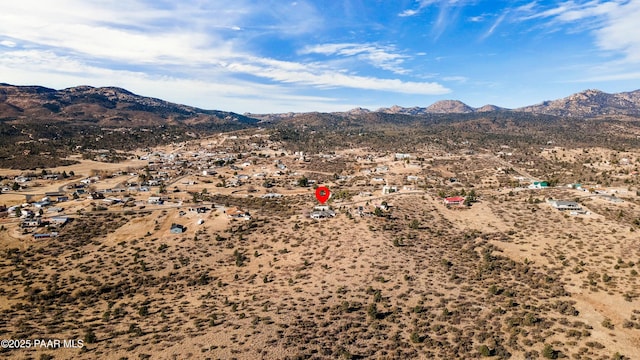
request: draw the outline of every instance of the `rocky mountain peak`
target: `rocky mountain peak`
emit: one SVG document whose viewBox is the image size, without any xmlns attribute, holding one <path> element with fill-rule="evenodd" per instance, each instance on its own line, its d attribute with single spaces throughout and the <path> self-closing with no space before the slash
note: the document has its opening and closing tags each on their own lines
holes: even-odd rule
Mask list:
<svg viewBox="0 0 640 360">
<path fill-rule="evenodd" d="M 441 100 L 427 107 L 426 112 L 433 113 L 470 113 L 476 111 L 464 103 L 460 101 L 456 100 Z"/>
</svg>

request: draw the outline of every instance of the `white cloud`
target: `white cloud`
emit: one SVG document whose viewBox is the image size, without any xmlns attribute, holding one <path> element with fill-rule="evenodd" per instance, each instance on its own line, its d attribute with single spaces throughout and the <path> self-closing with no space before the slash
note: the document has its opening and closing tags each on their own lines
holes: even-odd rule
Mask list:
<svg viewBox="0 0 640 360">
<path fill-rule="evenodd" d="M 122 2 L 89 2 L 77 0 L 59 0 L 54 3 L 23 0 L 5 4 L 0 15 L 0 33 L 8 39 L 0 42 L 0 67 L 4 82 L 40 84 L 58 88 L 85 84 L 97 86 L 121 86 L 140 93 L 203 107 L 227 109 L 244 101 L 245 111 L 264 112 L 285 105 L 291 110 L 336 108 L 342 100 L 327 96 L 306 96 L 316 89 L 350 88 L 409 94 L 443 94 L 451 91 L 436 82 L 407 81 L 359 74 L 346 68 L 336 66 L 336 62 L 312 63 L 287 61 L 256 55 L 254 36 L 269 36 L 276 31 L 279 38 L 312 32 L 324 23 L 310 2 L 284 3 L 250 2 L 243 0 L 208 2 L 152 2 L 137 0 Z M 401 66 L 407 57 L 393 48 L 369 44 L 335 44 L 319 46 L 307 52 L 344 57 L 352 57 L 397 74 L 409 72 Z M 262 110 L 256 109 L 257 105 L 266 107 Z"/>
<path fill-rule="evenodd" d="M 638 80 L 640 80 L 640 72 L 636 71 L 637 72 L 633 72 L 613 73 L 605 75 L 596 75 L 587 77 L 572 81 L 572 82 L 581 83 L 606 82 L 615 81 Z"/>
<path fill-rule="evenodd" d="M 351 43 L 338 43 L 336 44 L 324 44 L 305 47 L 300 53 L 307 54 L 338 55 L 348 57 L 355 57 L 360 61 L 365 61 L 376 67 L 399 74 L 407 74 L 409 71 L 403 68 L 402 63 L 409 57 L 397 53 L 395 48 L 391 46 L 381 46 L 374 44 L 367 43 L 363 44 Z"/>
<path fill-rule="evenodd" d="M 599 47 L 605 50 L 618 51 L 624 53 L 627 61 L 636 63 L 640 61 L 640 32 L 638 26 L 638 22 L 640 18 L 640 2 L 634 1 L 626 4 L 622 4 L 613 9 L 606 15 L 608 19 L 605 25 L 596 31 L 597 42 L 596 43 Z"/>
<path fill-rule="evenodd" d="M 337 71 L 333 69 L 326 69 L 321 66 L 305 66 L 295 63 L 258 58 L 254 58 L 252 62 L 236 62 L 225 65 L 227 69 L 233 72 L 250 74 L 280 82 L 313 86 L 326 89 L 331 88 L 344 87 L 358 89 L 384 91 L 409 94 L 433 95 L 450 93 L 450 90 L 437 83 L 431 82 L 420 82 L 404 81 L 397 79 L 387 79 L 349 74 L 345 71 Z"/>
<path fill-rule="evenodd" d="M 418 5 L 416 9 L 408 9 L 398 14 L 398 16 L 405 17 L 413 16 L 419 14 L 422 10 L 431 5 L 440 2 L 442 2 L 438 0 L 417 0 L 415 1 L 419 4 Z M 448 0 L 450 1 L 449 2 L 456 2 L 454 1 Z M 448 1 L 441 1 L 443 2 L 447 2 Z"/>
<path fill-rule="evenodd" d="M 407 9 L 399 13 L 398 16 L 403 17 L 409 17 L 417 15 L 422 12 L 426 8 L 435 4 L 440 5 L 443 7 L 449 7 L 457 4 L 465 2 L 465 0 L 416 0 L 417 7 L 413 9 Z"/>
<path fill-rule="evenodd" d="M 0 41 L 0 45 L 6 47 L 12 48 L 18 45 L 14 42 L 9 40 L 2 40 L 4 41 Z"/>
<path fill-rule="evenodd" d="M 469 80 L 467 77 L 461 76 L 448 76 L 443 78 L 444 81 L 449 81 L 463 83 L 467 82 Z"/>
<path fill-rule="evenodd" d="M 489 29 L 482 35 L 480 39 L 483 40 L 487 38 L 492 35 L 497 28 L 505 19 L 509 13 L 508 9 L 507 11 L 503 12 L 495 21 Z"/>
<path fill-rule="evenodd" d="M 329 96 L 312 96 L 296 95 L 302 90 L 285 84 L 317 87 L 321 89 L 329 89 L 341 87 L 411 94 L 443 94 L 451 91 L 437 83 L 427 82 L 408 82 L 395 79 L 381 79 L 373 77 L 358 76 L 316 66 L 309 67 L 298 63 L 259 58 L 250 58 L 245 61 L 223 63 L 199 73 L 199 77 L 177 77 L 166 75 L 152 75 L 143 71 L 116 70 L 90 65 L 72 57 L 56 55 L 53 51 L 29 50 L 17 50 L 2 53 L 0 57 L 0 71 L 3 75 L 3 82 L 18 84 L 36 84 L 58 88 L 62 88 L 85 84 L 96 86 L 119 86 L 144 95 L 206 108 L 220 108 L 237 112 L 304 111 L 311 109 L 319 111 L 332 111 L 344 109 L 339 100 Z M 276 82 L 274 85 L 238 80 L 235 74 L 249 74 Z"/>
<path fill-rule="evenodd" d="M 161 98 L 166 100 L 209 109 L 219 109 L 240 112 L 267 112 L 300 111 L 312 109 L 320 111 L 331 111 L 349 108 L 352 104 L 342 105 L 339 98 L 301 95 L 283 86 L 252 83 L 222 76 L 216 79 L 200 79 L 182 78 L 163 75 L 153 75 L 143 72 L 107 69 L 88 65 L 67 57 L 60 57 L 49 51 L 39 51 L 31 50 L 6 53 L 0 58 L 0 71 L 3 75 L 2 81 L 13 84 L 24 85 L 41 85 L 59 89 L 85 84 L 95 86 L 116 86 L 125 88 L 141 95 Z"/>
<path fill-rule="evenodd" d="M 398 16 L 403 17 L 408 17 L 413 16 L 419 13 L 419 10 L 417 10 L 407 9 L 398 14 Z"/>
<path fill-rule="evenodd" d="M 617 53 L 623 54 L 625 62 L 640 63 L 640 31 L 638 31 L 638 19 L 640 19 L 640 1 L 635 0 L 627 1 L 620 0 L 610 1 L 593 0 L 585 3 L 577 3 L 573 1 L 564 2 L 555 7 L 539 11 L 537 3 L 532 3 L 521 9 L 524 14 L 521 20 L 540 19 L 551 19 L 552 24 L 573 24 L 577 25 L 586 24 L 596 37 L 595 43 L 600 49 Z"/>
</svg>

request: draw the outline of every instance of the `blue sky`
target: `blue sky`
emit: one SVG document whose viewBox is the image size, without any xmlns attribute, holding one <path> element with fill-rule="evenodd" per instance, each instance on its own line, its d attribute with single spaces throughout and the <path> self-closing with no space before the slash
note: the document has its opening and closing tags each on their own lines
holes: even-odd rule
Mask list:
<svg viewBox="0 0 640 360">
<path fill-rule="evenodd" d="M 443 99 L 456 99 L 477 107 L 488 104 L 513 108 L 562 97 L 593 87 L 610 93 L 640 89 L 640 0 L 508 1 L 458 0 L 413 0 L 273 1 L 265 0 L 175 1 L 149 0 L 109 1 L 59 0 L 53 1 L 25 0 L 3 3 L 0 15 L 0 82 L 22 85 L 36 84 L 59 89 L 79 85 L 122 87 L 139 94 L 210 109 L 255 113 L 321 111 L 344 111 L 355 107 L 426 106 Z"/>
</svg>

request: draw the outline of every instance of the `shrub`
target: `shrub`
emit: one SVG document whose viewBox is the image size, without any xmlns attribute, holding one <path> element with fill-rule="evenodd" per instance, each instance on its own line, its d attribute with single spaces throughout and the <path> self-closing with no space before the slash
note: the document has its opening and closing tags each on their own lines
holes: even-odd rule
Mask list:
<svg viewBox="0 0 640 360">
<path fill-rule="evenodd" d="M 558 351 L 554 350 L 552 346 L 549 344 L 545 344 L 544 348 L 542 352 L 543 357 L 549 359 L 557 359 L 558 357 Z"/>
<path fill-rule="evenodd" d="M 92 329 L 88 329 L 85 333 L 84 338 L 84 342 L 88 344 L 92 344 L 97 342 L 97 337 Z"/>
<path fill-rule="evenodd" d="M 487 345 L 481 345 L 478 349 L 479 354 L 484 357 L 492 356 L 492 352 Z"/>
</svg>

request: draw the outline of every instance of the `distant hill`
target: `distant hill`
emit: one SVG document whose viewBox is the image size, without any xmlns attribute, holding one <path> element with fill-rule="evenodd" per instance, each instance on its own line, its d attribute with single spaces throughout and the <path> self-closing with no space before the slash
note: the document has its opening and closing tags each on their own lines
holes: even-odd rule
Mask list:
<svg viewBox="0 0 640 360">
<path fill-rule="evenodd" d="M 570 117 L 579 117 L 590 118 L 609 115 L 625 115 L 636 116 L 640 115 L 640 90 L 629 92 L 610 94 L 597 90 L 586 90 L 561 99 L 543 102 L 539 104 L 513 109 L 508 109 L 492 105 L 486 105 L 479 108 L 473 108 L 458 100 L 447 100 L 439 101 L 427 107 L 412 107 L 408 108 L 397 106 L 378 109 L 377 112 L 392 114 L 419 115 L 434 114 L 456 114 L 480 112 L 507 111 Z"/>
<path fill-rule="evenodd" d="M 614 115 L 640 116 L 640 90 L 629 92 L 610 94 L 597 90 L 587 90 L 571 95 L 565 98 L 551 101 L 546 101 L 539 104 L 514 109 L 510 109 L 488 104 L 478 108 L 474 108 L 458 100 L 443 100 L 426 107 L 403 107 L 395 105 L 388 108 L 381 108 L 374 111 L 362 108 L 357 108 L 344 112 L 333 113 L 350 116 L 365 115 L 373 113 L 391 114 L 415 116 L 423 116 L 433 114 L 462 114 L 496 112 L 514 112 L 556 116 L 592 118 L 601 116 Z M 273 121 L 288 119 L 301 115 L 301 114 L 288 113 L 286 114 L 250 115 L 258 118 Z"/>
<path fill-rule="evenodd" d="M 0 84 L 0 121 L 17 123 L 66 122 L 78 124 L 96 124 L 102 126 L 118 126 L 131 127 L 169 125 L 182 125 L 211 126 L 220 125 L 242 126 L 255 124 L 259 122 L 278 122 L 299 117 L 307 113 L 253 114 L 247 113 L 243 115 L 219 110 L 207 110 L 134 94 L 127 90 L 115 87 L 102 87 L 80 86 L 59 90 L 38 86 L 15 86 L 7 84 Z M 349 111 L 332 113 L 336 115 L 352 117 L 360 115 L 370 119 L 372 114 L 384 114 L 418 116 L 437 114 L 464 114 L 494 112 L 519 112 L 557 116 L 590 118 L 611 115 L 640 116 L 640 90 L 613 94 L 609 94 L 598 90 L 586 90 L 561 99 L 542 102 L 538 104 L 515 109 L 508 109 L 493 105 L 486 105 L 479 108 L 472 107 L 458 100 L 442 100 L 425 107 L 407 107 L 395 106 L 374 110 L 356 108 Z"/>
<path fill-rule="evenodd" d="M 259 121 L 246 116 L 229 112 L 214 110 L 208 110 L 172 103 L 155 98 L 140 96 L 123 89 L 115 87 L 101 87 L 81 86 L 58 90 L 37 86 L 16 86 L 0 83 L 0 120 L 14 122 L 34 122 L 39 123 L 45 121 L 49 123 L 58 121 L 78 123 L 91 123 L 103 126 L 114 126 L 137 127 L 141 126 L 182 124 L 191 125 L 207 123 L 212 124 L 252 124 Z"/>
<path fill-rule="evenodd" d="M 389 108 L 382 108 L 377 110 L 377 112 L 392 114 L 417 115 L 433 114 L 458 113 L 471 113 L 477 110 L 460 101 L 456 100 L 441 100 L 425 108 L 423 107 L 414 107 L 406 108 L 398 106 L 393 106 Z"/>
<path fill-rule="evenodd" d="M 539 104 L 516 109 L 518 111 L 559 116 L 584 117 L 594 117 L 608 115 L 631 115 L 635 116 L 640 115 L 640 90 L 629 92 L 610 94 L 597 90 L 586 90 L 561 99 L 550 101 L 546 101 Z"/>
</svg>

